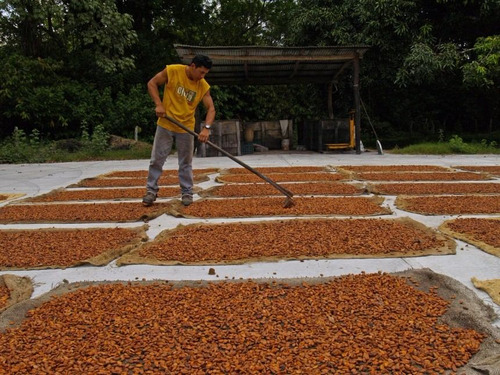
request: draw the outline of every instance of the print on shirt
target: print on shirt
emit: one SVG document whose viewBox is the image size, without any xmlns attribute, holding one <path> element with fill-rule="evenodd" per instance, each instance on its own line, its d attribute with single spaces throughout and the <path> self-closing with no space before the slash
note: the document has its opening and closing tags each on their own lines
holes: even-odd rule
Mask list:
<svg viewBox="0 0 500 375">
<path fill-rule="evenodd" d="M 185 88 L 182 86 L 178 85 L 176 89 L 176 93 L 181 96 L 186 98 L 186 100 L 190 103 L 192 103 L 194 100 L 196 96 L 196 92 Z"/>
</svg>

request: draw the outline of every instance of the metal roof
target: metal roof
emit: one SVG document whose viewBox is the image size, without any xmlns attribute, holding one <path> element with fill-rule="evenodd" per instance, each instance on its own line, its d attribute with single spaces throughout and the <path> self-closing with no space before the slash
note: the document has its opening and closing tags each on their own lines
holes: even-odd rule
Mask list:
<svg viewBox="0 0 500 375">
<path fill-rule="evenodd" d="M 340 46 L 306 47 L 241 46 L 195 46 L 174 44 L 182 63 L 189 65 L 194 55 L 201 54 L 209 56 L 213 62 L 213 66 L 206 78 L 210 84 L 256 84 L 260 85 L 265 84 L 320 83 L 329 83 L 335 80 L 357 57 L 362 58 L 364 53 L 370 48 L 366 45 Z"/>
</svg>

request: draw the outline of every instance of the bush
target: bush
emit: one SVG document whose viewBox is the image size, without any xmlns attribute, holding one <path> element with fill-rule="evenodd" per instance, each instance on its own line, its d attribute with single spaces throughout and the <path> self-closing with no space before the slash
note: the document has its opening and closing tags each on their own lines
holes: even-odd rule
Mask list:
<svg viewBox="0 0 500 375">
<path fill-rule="evenodd" d="M 68 139 L 65 139 L 59 140 L 55 142 L 55 149 L 57 150 L 61 150 L 73 153 L 80 150 L 83 146 L 82 142 L 79 140 L 72 138 Z"/>
<path fill-rule="evenodd" d="M 392 150 L 393 153 L 402 154 L 499 154 L 500 150 L 496 141 L 488 141 L 484 139 L 479 143 L 477 142 L 468 143 L 464 142 L 462 138 L 457 135 L 453 135 L 451 139 L 447 142 L 437 141 L 439 142 L 427 142 L 415 144 L 399 149 L 400 148 Z"/>
<path fill-rule="evenodd" d="M 460 136 L 454 135 L 449 141 L 449 143 L 451 150 L 457 153 L 471 154 L 495 152 L 497 148 L 497 142 L 493 141 L 489 142 L 485 139 L 482 139 L 480 143 L 465 143 Z"/>
<path fill-rule="evenodd" d="M 34 129 L 28 137 L 23 130 L 16 127 L 12 135 L 5 140 L 0 145 L 0 163 L 7 163 L 11 164 L 18 163 L 39 163 L 56 160 L 65 159 L 60 153 L 71 153 L 82 152 L 81 159 L 91 159 L 104 154 L 109 148 L 108 142 L 109 138 L 109 134 L 105 131 L 103 125 L 99 125 L 95 127 L 93 133 L 90 135 L 85 125 L 83 125 L 81 139 L 71 139 L 48 142 L 42 142 L 39 131 Z"/>
<path fill-rule="evenodd" d="M 474 153 L 473 148 L 468 144 L 464 142 L 463 141 L 459 136 L 455 135 L 449 140 L 449 145 L 451 150 L 457 153 L 472 154 Z"/>
<path fill-rule="evenodd" d="M 104 129 L 104 125 L 97 125 L 94 130 L 91 136 L 90 136 L 86 125 L 82 125 L 82 143 L 85 149 L 89 154 L 94 156 L 101 155 L 108 149 L 108 145 L 109 135 Z"/>
<path fill-rule="evenodd" d="M 8 138 L 0 144 L 0 163 L 30 163 L 45 162 L 44 153 L 39 151 L 46 149 L 46 145 L 42 144 L 40 140 L 40 133 L 35 128 L 29 136 L 21 129 L 15 127 L 12 136 Z"/>
<path fill-rule="evenodd" d="M 113 134 L 133 139 L 135 127 L 138 126 L 144 130 L 143 138 L 149 136 L 154 136 L 156 117 L 153 103 L 150 98 L 144 85 L 136 85 L 130 88 L 129 92 L 119 92 L 116 98 L 111 106 L 108 114 L 105 120 L 106 130 Z"/>
</svg>

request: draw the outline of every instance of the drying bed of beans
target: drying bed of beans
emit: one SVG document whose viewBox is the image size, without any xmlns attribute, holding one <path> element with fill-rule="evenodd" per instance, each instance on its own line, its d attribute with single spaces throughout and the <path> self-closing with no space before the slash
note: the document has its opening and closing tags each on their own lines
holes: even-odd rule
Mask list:
<svg viewBox="0 0 500 375">
<path fill-rule="evenodd" d="M 27 204 L 15 205 L 11 205 L 0 207 L 0 223 L 69 222 L 75 223 L 79 222 L 124 222 L 149 220 L 157 217 L 167 212 L 171 207 L 171 203 L 167 202 L 163 203 L 156 203 L 150 207 L 145 207 L 141 204 L 133 202 L 124 202 L 120 203 L 86 203 L 64 204 L 43 204 L 31 205 Z"/>
<path fill-rule="evenodd" d="M 258 283 L 252 281 L 211 283 L 205 286 L 176 288 L 165 284 L 106 284 L 87 287 L 53 298 L 27 313 L 27 318 L 17 327 L 10 328 L 0 335 L 0 366 L 7 374 L 166 374 L 289 374 L 293 373 L 316 374 L 338 373 L 389 374 L 446 373 L 466 364 L 479 349 L 485 335 L 474 330 L 447 325 L 438 319 L 449 310 L 449 303 L 437 295 L 435 289 L 425 292 L 417 289 L 405 278 L 380 273 L 342 276 L 324 283 L 299 285 Z"/>
<path fill-rule="evenodd" d="M 112 171 L 101 176 L 104 177 L 109 178 L 114 177 L 140 177 L 147 178 L 148 174 L 148 170 L 133 170 L 129 171 Z M 219 168 L 207 168 L 203 169 L 193 169 L 193 173 L 195 176 L 203 174 L 209 174 L 218 172 Z M 179 171 L 175 170 L 163 170 L 162 175 L 168 175 L 177 176 Z"/>
<path fill-rule="evenodd" d="M 336 173 L 320 172 L 315 172 L 311 173 L 271 173 L 264 175 L 275 182 L 299 182 L 308 181 L 312 182 L 317 181 L 337 181 L 345 179 L 344 175 Z M 265 181 L 255 174 L 228 174 L 226 175 L 220 175 L 216 177 L 216 181 L 224 183 L 252 183 Z"/>
<path fill-rule="evenodd" d="M 146 186 L 147 179 L 139 177 L 123 178 L 105 178 L 100 177 L 96 178 L 92 178 L 84 179 L 71 187 L 111 187 Z M 177 176 L 169 175 L 164 175 L 159 178 L 158 185 L 179 185 L 179 180 Z M 194 176 L 193 180 L 195 183 L 207 181 L 210 179 L 207 175 L 203 174 L 203 175 Z"/>
<path fill-rule="evenodd" d="M 109 263 L 112 259 L 129 251 L 146 239 L 146 236 L 143 229 L 131 228 L 97 228 L 95 229 L 72 229 L 0 230 L 0 242 L 2 246 L 0 250 L 0 269 L 15 269 L 61 267 L 69 267 L 84 263 L 99 265 Z"/>
<path fill-rule="evenodd" d="M 330 169 L 329 167 L 309 166 L 291 166 L 287 167 L 258 167 L 254 169 L 261 173 L 265 174 L 270 173 L 299 173 L 322 172 L 329 171 Z M 254 173 L 244 168 L 231 168 L 220 171 L 225 174 L 247 174 Z"/>
<path fill-rule="evenodd" d="M 7 307 L 7 303 L 10 296 L 10 290 L 4 285 L 0 285 L 0 312 L 6 305 Z"/>
<path fill-rule="evenodd" d="M 500 194 L 500 183 L 429 183 L 388 183 L 372 184 L 368 185 L 368 190 L 373 193 L 378 194 L 392 195 L 405 194 L 409 195 L 442 194 Z"/>
<path fill-rule="evenodd" d="M 500 165 L 495 165 L 497 166 L 453 166 L 453 168 L 461 169 L 470 171 L 483 172 L 489 173 L 497 175 L 500 175 Z"/>
<path fill-rule="evenodd" d="M 408 173 L 402 172 L 393 172 L 389 173 L 379 172 L 363 172 L 359 173 L 355 173 L 352 178 L 359 180 L 382 181 L 469 181 L 486 180 L 490 179 L 487 175 L 473 172 L 412 172 Z"/>
<path fill-rule="evenodd" d="M 293 198 L 295 205 L 288 208 L 283 207 L 286 198 L 270 197 L 255 197 L 253 198 L 204 199 L 194 202 L 190 206 L 184 207 L 179 204 L 173 209 L 181 216 L 206 218 L 225 217 L 275 216 L 325 215 L 371 215 L 390 214 L 389 210 L 380 206 L 383 199 L 376 197 L 297 197 Z"/>
<path fill-rule="evenodd" d="M 500 256 L 500 218 L 459 218 L 447 221 L 440 226 L 440 230 L 460 239 L 473 244 L 489 252 L 494 252 Z"/>
<path fill-rule="evenodd" d="M 66 201 L 100 200 L 136 199 L 141 198 L 147 193 L 145 187 L 141 188 L 124 188 L 98 189 L 72 190 L 63 190 L 59 189 L 46 194 L 24 200 L 24 202 L 43 202 Z M 175 197 L 180 195 L 180 191 L 179 187 L 162 187 L 158 193 L 158 198 L 171 197 Z"/>
<path fill-rule="evenodd" d="M 164 232 L 152 242 L 145 245 L 128 254 L 132 263 L 132 259 L 148 258 L 167 263 L 237 263 L 241 261 L 269 259 L 296 259 L 385 256 L 394 257 L 436 254 L 453 254 L 455 247 L 454 242 L 410 219 L 401 220 L 381 219 L 317 219 L 313 220 L 283 220 L 278 222 L 238 223 L 191 225 Z M 127 264 L 126 256 L 119 261 L 120 264 Z"/>
<path fill-rule="evenodd" d="M 284 188 L 290 191 L 295 195 L 353 195 L 363 193 L 364 189 L 355 186 L 350 184 L 330 182 L 317 182 L 313 183 L 299 183 L 289 184 L 291 183 L 279 184 Z M 277 195 L 283 194 L 273 186 L 266 184 L 253 184 L 226 184 L 212 188 L 203 192 L 201 195 L 220 197 L 237 197 L 254 196 Z"/>
<path fill-rule="evenodd" d="M 446 196 L 442 196 L 397 196 L 395 204 L 401 209 L 422 214 L 439 215 L 477 214 L 500 214 L 500 198 L 496 195 L 468 195 Z"/>
<path fill-rule="evenodd" d="M 350 166 L 344 166 L 338 166 L 339 169 L 348 171 L 357 172 L 443 172 L 450 171 L 450 169 L 446 167 L 437 166 L 431 165 L 372 165 Z"/>
</svg>

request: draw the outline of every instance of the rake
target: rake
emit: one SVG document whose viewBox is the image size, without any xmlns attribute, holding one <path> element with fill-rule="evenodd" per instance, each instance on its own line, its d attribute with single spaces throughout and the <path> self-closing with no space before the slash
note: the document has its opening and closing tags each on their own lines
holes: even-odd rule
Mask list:
<svg viewBox="0 0 500 375">
<path fill-rule="evenodd" d="M 294 206 L 295 204 L 292 198 L 293 197 L 293 193 L 281 186 L 271 179 L 255 169 L 251 167 L 234 156 L 228 152 L 210 141 L 206 141 L 206 143 L 245 168 L 252 172 L 265 181 L 270 184 L 287 197 L 283 205 L 284 208 L 288 208 Z M 198 134 L 170 116 L 166 115 L 164 117 L 171 122 L 187 132 L 196 138 L 198 138 Z"/>
</svg>

